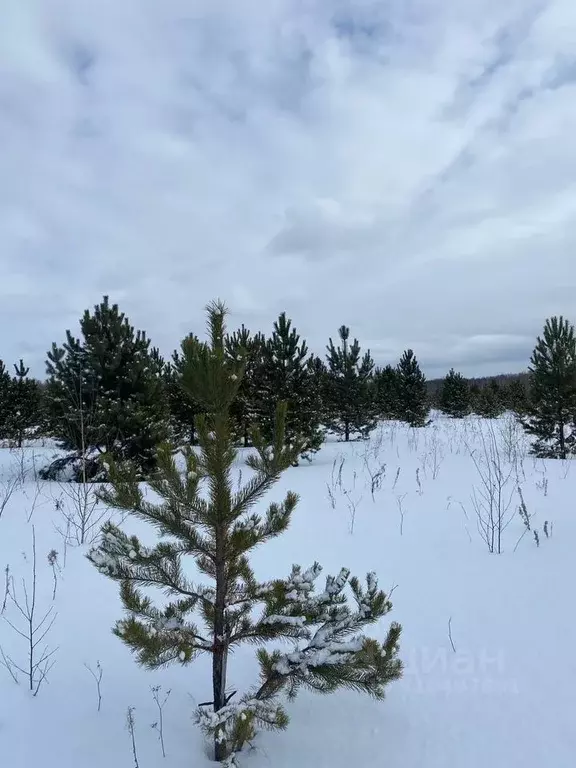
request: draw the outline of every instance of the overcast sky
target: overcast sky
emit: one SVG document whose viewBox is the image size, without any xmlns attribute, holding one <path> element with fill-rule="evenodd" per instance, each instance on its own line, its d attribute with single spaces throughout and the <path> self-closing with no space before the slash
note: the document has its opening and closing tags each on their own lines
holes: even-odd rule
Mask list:
<svg viewBox="0 0 576 768">
<path fill-rule="evenodd" d="M 285 310 L 316 352 L 323 353 L 328 337 L 344 322 L 380 363 L 394 362 L 405 347 L 413 347 L 428 376 L 442 375 L 452 365 L 469 375 L 525 369 L 535 336 L 550 313 L 576 318 L 576 4 L 573 0 L 139 0 L 0 0 L 0 357 L 10 363 L 22 355 L 36 374 L 44 374 L 45 350 L 107 292 L 167 355 L 189 330 L 203 334 L 205 303 L 218 296 L 231 307 L 230 325 L 268 331 L 279 312 Z"/>
</svg>

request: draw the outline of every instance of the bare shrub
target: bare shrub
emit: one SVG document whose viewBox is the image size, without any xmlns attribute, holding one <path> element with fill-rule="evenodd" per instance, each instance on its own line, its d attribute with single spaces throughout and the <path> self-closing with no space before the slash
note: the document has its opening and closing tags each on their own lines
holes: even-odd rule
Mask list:
<svg viewBox="0 0 576 768">
<path fill-rule="evenodd" d="M 499 441 L 506 461 L 514 466 L 518 476 L 522 470 L 523 461 L 526 455 L 526 449 L 525 434 L 523 429 L 516 416 L 512 413 L 508 412 L 497 421 Z"/>
<path fill-rule="evenodd" d="M 97 693 L 97 711 L 100 712 L 101 710 L 102 699 L 101 684 L 103 676 L 103 669 L 101 665 L 100 661 L 97 661 L 95 671 L 89 664 L 84 664 L 85 667 L 89 672 L 95 681 Z"/>
<path fill-rule="evenodd" d="M 442 440 L 440 436 L 440 431 L 438 426 L 433 426 L 426 435 L 426 448 L 425 452 L 421 457 L 422 467 L 425 475 L 427 475 L 428 467 L 431 471 L 432 479 L 437 479 L 441 465 L 445 458 Z"/>
<path fill-rule="evenodd" d="M 150 726 L 157 731 L 163 757 L 166 757 L 164 737 L 164 717 L 163 712 L 172 690 L 170 689 L 163 693 L 161 685 L 158 685 L 151 688 L 152 695 L 158 711 L 158 720 Z"/>
<path fill-rule="evenodd" d="M 26 661 L 18 662 L 2 651 L 2 663 L 17 683 L 17 671 L 24 675 L 31 693 L 36 696 L 54 664 L 54 656 L 58 649 L 50 649 L 48 645 L 42 646 L 57 617 L 53 604 L 48 610 L 38 613 L 37 592 L 38 579 L 35 529 L 32 525 L 32 578 L 30 586 L 23 577 L 21 584 L 21 593 L 16 590 L 13 579 L 8 582 L 8 600 L 20 617 L 19 624 L 4 615 L 3 619 L 11 627 L 14 632 L 24 640 L 27 649 Z"/>
<path fill-rule="evenodd" d="M 55 508 L 62 512 L 63 524 L 55 527 L 67 545 L 74 546 L 90 545 L 94 542 L 100 531 L 101 526 L 108 516 L 108 509 L 99 505 L 100 504 L 97 492 L 101 485 L 89 481 L 86 474 L 86 482 L 58 483 L 61 494 L 59 498 L 55 500 Z"/>
<path fill-rule="evenodd" d="M 139 768 L 139 764 L 137 752 L 135 732 L 135 722 L 134 713 L 135 709 L 132 705 L 127 709 L 126 720 L 126 727 L 129 733 L 131 741 L 132 755 L 134 763 L 134 768 Z"/>
<path fill-rule="evenodd" d="M 58 579 L 62 573 L 58 560 L 58 553 L 55 549 L 51 549 L 47 556 L 48 563 L 51 568 L 53 577 L 53 589 L 52 600 L 54 601 L 56 597 L 57 588 L 58 584 Z"/>
<path fill-rule="evenodd" d="M 403 528 L 404 522 L 405 510 L 403 506 L 403 501 L 407 494 L 405 493 L 400 496 L 396 497 L 398 507 L 400 515 L 400 535 L 403 535 Z"/>
<path fill-rule="evenodd" d="M 2 516 L 15 491 L 20 487 L 20 479 L 17 475 L 13 475 L 8 480 L 0 482 L 0 519 Z"/>
<path fill-rule="evenodd" d="M 472 543 L 472 537 L 469 530 L 468 526 L 469 518 L 467 511 L 465 507 L 461 501 L 457 501 L 457 503 L 463 513 L 465 519 L 464 528 L 470 543 Z M 453 501 L 452 497 L 447 497 L 447 504 L 446 509 L 447 511 L 451 508 Z"/>
<path fill-rule="evenodd" d="M 541 479 L 535 482 L 536 487 L 543 492 L 544 496 L 548 496 L 548 485 L 547 466 L 544 460 L 539 461 L 541 469 L 538 468 L 538 460 L 534 459 L 534 471 L 540 475 Z"/>
<path fill-rule="evenodd" d="M 386 474 L 386 463 L 381 460 L 381 453 L 384 433 L 382 427 L 377 434 L 376 438 L 366 445 L 362 459 L 369 478 L 369 486 L 372 499 L 375 503 L 375 495 L 377 491 L 381 490 L 382 484 Z"/>
<path fill-rule="evenodd" d="M 468 449 L 481 483 L 473 488 L 471 498 L 477 521 L 477 528 L 490 553 L 500 554 L 502 550 L 502 535 L 512 520 L 514 512 L 510 513 L 515 486 L 515 469 L 513 465 L 505 466 L 504 457 L 499 448 L 498 439 L 493 425 L 490 421 L 485 428 L 480 428 L 479 433 L 481 449 Z"/>
<path fill-rule="evenodd" d="M 3 598 L 2 605 L 0 611 L 0 615 L 3 615 L 5 613 L 12 583 L 12 577 L 10 571 L 10 566 L 7 564 L 4 570 L 5 576 L 5 582 Z"/>
<path fill-rule="evenodd" d="M 350 489 L 342 488 L 342 492 L 347 501 L 347 505 L 350 518 L 350 533 L 353 535 L 354 531 L 356 512 L 358 507 L 362 500 L 362 494 L 358 495 L 356 491 L 357 472 L 353 471 L 352 486 Z"/>
<path fill-rule="evenodd" d="M 423 494 L 423 489 L 420 477 L 420 470 L 417 466 L 415 473 L 417 488 L 417 492 L 421 497 Z"/>
</svg>

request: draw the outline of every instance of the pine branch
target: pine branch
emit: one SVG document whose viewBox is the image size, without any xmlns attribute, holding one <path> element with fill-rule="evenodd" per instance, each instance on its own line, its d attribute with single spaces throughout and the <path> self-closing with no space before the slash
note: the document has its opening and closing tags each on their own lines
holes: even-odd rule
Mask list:
<svg viewBox="0 0 576 768">
<path fill-rule="evenodd" d="M 161 543 L 152 549 L 142 546 L 136 537 L 129 537 L 110 521 L 102 528 L 102 539 L 98 546 L 91 549 L 86 556 L 103 574 L 117 581 L 135 583 L 141 586 L 159 586 L 169 593 L 183 595 L 200 602 L 206 602 L 212 605 L 212 601 L 209 596 L 210 591 L 205 588 L 196 587 L 183 576 L 180 564 L 180 555 L 186 550 L 173 544 Z"/>
</svg>

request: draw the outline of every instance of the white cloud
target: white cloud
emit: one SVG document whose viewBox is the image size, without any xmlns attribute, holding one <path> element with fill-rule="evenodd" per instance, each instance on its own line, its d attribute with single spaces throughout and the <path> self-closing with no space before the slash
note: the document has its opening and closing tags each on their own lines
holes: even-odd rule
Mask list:
<svg viewBox="0 0 576 768">
<path fill-rule="evenodd" d="M 232 323 L 266 331 L 283 309 L 319 353 L 343 322 L 384 362 L 410 345 L 433 375 L 454 364 L 469 373 L 524 368 L 534 336 L 549 313 L 572 315 L 576 285 L 576 146 L 573 139 L 576 129 L 576 7 L 571 0 L 449 2 L 445 0 L 316 0 L 303 4 L 290 0 L 204 0 L 192 3 L 187 0 L 4 0 L 0 28 L 0 356 L 9 361 L 24 355 L 40 374 L 46 348 L 107 292 L 167 354 L 187 331 L 204 332 L 203 306 L 216 295 L 229 301 Z"/>
</svg>

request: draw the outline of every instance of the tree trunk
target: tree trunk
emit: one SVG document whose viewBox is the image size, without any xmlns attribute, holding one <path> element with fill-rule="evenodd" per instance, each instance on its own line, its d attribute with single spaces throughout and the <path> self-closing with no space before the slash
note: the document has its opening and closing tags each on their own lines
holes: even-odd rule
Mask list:
<svg viewBox="0 0 576 768">
<path fill-rule="evenodd" d="M 345 441 L 347 442 L 349 441 L 350 433 L 350 425 L 348 419 L 344 419 L 345 435 Z"/>
<path fill-rule="evenodd" d="M 216 566 L 216 590 L 214 624 L 214 646 L 212 662 L 213 671 L 213 702 L 214 712 L 217 712 L 225 706 L 226 700 L 226 689 L 227 655 L 228 651 L 225 622 L 226 574 L 225 560 L 223 554 L 218 553 L 218 560 Z M 221 731 L 217 730 L 215 736 L 215 760 L 221 762 L 228 757 L 228 744 L 219 736 Z M 223 549 L 225 535 L 221 530 L 217 535 L 217 550 Z"/>
<path fill-rule="evenodd" d="M 561 417 L 559 424 L 559 429 L 560 451 L 560 458 L 565 461 L 566 458 L 565 434 L 564 431 L 564 422 Z"/>
</svg>

